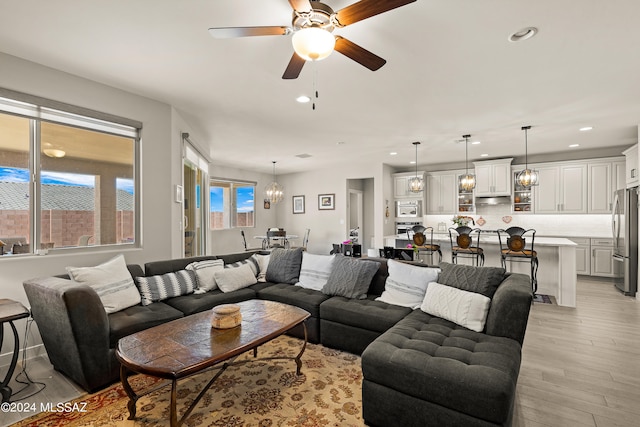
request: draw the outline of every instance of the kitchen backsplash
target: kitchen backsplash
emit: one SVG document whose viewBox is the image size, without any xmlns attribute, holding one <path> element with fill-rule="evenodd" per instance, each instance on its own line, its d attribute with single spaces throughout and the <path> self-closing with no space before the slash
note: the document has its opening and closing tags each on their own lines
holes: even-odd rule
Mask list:
<svg viewBox="0 0 640 427">
<path fill-rule="evenodd" d="M 543 236 L 582 237 L 611 237 L 611 215 L 584 215 L 554 215 L 510 213 L 502 213 L 506 210 L 501 206 L 491 206 L 483 207 L 481 213 L 469 214 L 476 222 L 475 227 L 486 230 L 505 229 L 511 226 L 519 226 L 527 229 L 532 228 L 536 230 L 536 235 Z M 452 219 L 454 215 L 425 215 L 423 219 L 423 226 L 432 226 L 437 233 L 439 223 L 445 223 L 445 230 L 454 226 Z M 481 217 L 485 223 L 480 226 L 477 222 Z"/>
</svg>

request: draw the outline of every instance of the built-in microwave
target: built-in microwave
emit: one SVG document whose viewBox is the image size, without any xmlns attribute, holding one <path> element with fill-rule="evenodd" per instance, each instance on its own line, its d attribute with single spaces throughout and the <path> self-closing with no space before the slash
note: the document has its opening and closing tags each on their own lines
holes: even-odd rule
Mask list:
<svg viewBox="0 0 640 427">
<path fill-rule="evenodd" d="M 422 200 L 397 200 L 396 203 L 396 218 L 418 218 L 422 217 Z"/>
</svg>

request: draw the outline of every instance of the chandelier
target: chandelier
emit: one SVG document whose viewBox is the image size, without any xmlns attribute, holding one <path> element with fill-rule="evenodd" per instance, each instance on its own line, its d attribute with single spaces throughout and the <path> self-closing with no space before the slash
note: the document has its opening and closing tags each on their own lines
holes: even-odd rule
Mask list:
<svg viewBox="0 0 640 427">
<path fill-rule="evenodd" d="M 265 199 L 269 201 L 272 204 L 277 204 L 283 200 L 284 191 L 283 186 L 276 182 L 276 176 L 275 167 L 276 161 L 272 161 L 273 165 L 273 181 L 265 187 Z"/>
<path fill-rule="evenodd" d="M 461 177 L 459 184 L 461 189 L 468 192 L 473 190 L 476 185 L 476 179 L 474 174 L 470 174 L 468 170 L 468 140 L 471 135 L 470 134 L 466 135 L 462 135 L 465 140 L 465 175 Z"/>
<path fill-rule="evenodd" d="M 409 191 L 413 193 L 418 193 L 423 191 L 424 185 L 424 180 L 420 177 L 418 177 L 417 164 L 417 149 L 421 142 L 415 142 L 411 143 L 415 146 L 415 177 L 409 179 L 408 181 Z"/>
<path fill-rule="evenodd" d="M 525 169 L 519 172 L 516 178 L 517 183 L 524 188 L 527 189 L 531 188 L 533 186 L 537 186 L 539 182 L 538 181 L 539 176 L 538 171 L 534 170 L 528 168 L 528 146 L 527 133 L 531 126 L 524 126 L 521 128 L 525 133 Z"/>
</svg>

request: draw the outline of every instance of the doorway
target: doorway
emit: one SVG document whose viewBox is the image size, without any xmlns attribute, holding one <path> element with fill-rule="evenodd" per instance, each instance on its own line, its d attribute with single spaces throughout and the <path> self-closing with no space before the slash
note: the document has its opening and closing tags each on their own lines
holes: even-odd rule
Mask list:
<svg viewBox="0 0 640 427">
<path fill-rule="evenodd" d="M 189 145 L 185 143 L 185 155 L 183 163 L 183 181 L 184 195 L 183 216 L 184 214 L 183 225 L 184 230 L 183 251 L 184 257 L 200 256 L 206 254 L 206 242 L 207 218 L 205 214 L 207 211 L 207 179 L 208 162 L 203 158 Z"/>
</svg>

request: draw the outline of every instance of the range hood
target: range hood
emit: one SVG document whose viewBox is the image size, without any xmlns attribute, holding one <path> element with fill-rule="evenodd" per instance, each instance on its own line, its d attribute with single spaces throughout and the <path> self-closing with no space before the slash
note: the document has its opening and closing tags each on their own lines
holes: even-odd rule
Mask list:
<svg viewBox="0 0 640 427">
<path fill-rule="evenodd" d="M 498 197 L 476 197 L 475 200 L 475 204 L 478 205 L 496 205 L 511 204 L 511 197 L 509 196 L 500 196 Z"/>
</svg>

